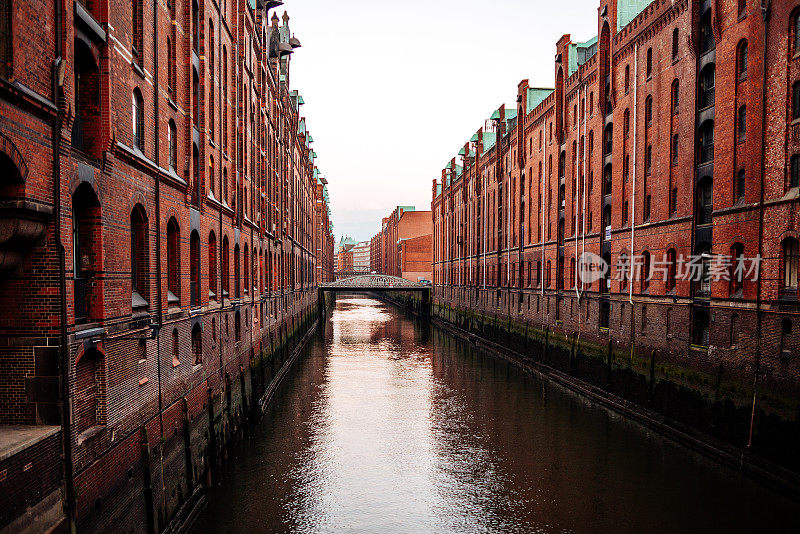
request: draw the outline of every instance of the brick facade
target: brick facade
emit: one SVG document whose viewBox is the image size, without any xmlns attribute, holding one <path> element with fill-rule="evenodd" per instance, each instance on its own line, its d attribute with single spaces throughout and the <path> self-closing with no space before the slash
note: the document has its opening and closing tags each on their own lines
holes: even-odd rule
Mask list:
<svg viewBox="0 0 800 534">
<path fill-rule="evenodd" d="M 69 1 L 57 7 L 37 0 L 3 1 L 0 62 L 0 313 L 0 430 L 41 426 L 59 430 L 10 457 L 0 456 L 0 493 L 5 496 L 0 528 L 19 520 L 20 514 L 63 484 L 67 517 L 89 531 L 124 522 L 133 530 L 163 530 L 200 483 L 207 480 L 227 443 L 234 438 L 285 360 L 286 345 L 314 317 L 317 284 L 333 278 L 333 239 L 326 181 L 315 168 L 312 140 L 301 112 L 302 96 L 290 86 L 290 56 L 301 44 L 290 32 L 288 15 L 268 17 L 272 2 L 241 0 L 194 2 L 140 0 L 127 3 Z M 27 484 L 18 460 L 29 456 L 40 483 Z M 50 471 L 63 449 L 65 470 L 54 477 Z"/>
<path fill-rule="evenodd" d="M 384 274 L 406 278 L 414 282 L 421 278 L 430 279 L 432 271 L 432 249 L 426 245 L 426 239 L 417 240 L 417 238 L 433 235 L 431 211 L 416 211 L 413 206 L 397 206 L 388 217 L 382 219 L 381 231 L 370 240 L 370 254 L 372 270 L 379 274 Z"/>
<path fill-rule="evenodd" d="M 554 88 L 534 88 L 520 81 L 516 107 L 501 106 L 465 144 L 432 184 L 435 301 L 448 310 L 476 313 L 581 342 L 587 347 L 611 347 L 657 367 L 661 377 L 723 407 L 725 401 L 736 407 L 735 426 L 711 429 L 739 446 L 753 445 L 754 449 L 798 470 L 796 439 L 788 439 L 800 415 L 800 308 L 797 303 L 798 178 L 800 174 L 800 38 L 800 3 L 721 0 L 603 0 L 598 3 L 597 37 L 581 43 L 564 34 L 555 46 Z M 706 281 L 692 282 L 674 274 L 680 257 L 706 255 Z M 579 276 L 580 259 L 586 251 L 605 259 L 610 268 L 606 276 L 588 283 Z M 738 256 L 762 258 L 759 279 L 734 280 Z M 734 281 L 711 275 L 713 261 L 732 257 L 733 265 L 720 264 Z M 623 275 L 634 256 L 652 277 Z M 754 393 L 756 418 L 749 423 Z"/>
</svg>

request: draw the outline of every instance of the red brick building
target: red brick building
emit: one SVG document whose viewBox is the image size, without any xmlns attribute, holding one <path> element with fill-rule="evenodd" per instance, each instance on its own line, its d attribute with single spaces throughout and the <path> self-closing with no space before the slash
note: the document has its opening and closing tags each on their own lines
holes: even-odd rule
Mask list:
<svg viewBox="0 0 800 534">
<path fill-rule="evenodd" d="M 446 166 L 432 188 L 435 304 L 479 321 L 501 318 L 527 333 L 538 331 L 543 339 L 580 340 L 577 350 L 590 354 L 608 346 L 609 377 L 617 355 L 654 387 L 674 388 L 699 400 L 678 410 L 676 402 L 659 405 L 661 412 L 799 469 L 797 439 L 789 438 L 800 414 L 800 308 L 798 304 L 798 243 L 800 227 L 800 2 L 747 0 L 602 0 L 598 2 L 597 36 L 579 43 L 566 34 L 555 44 L 554 89 L 535 88 L 521 80 L 515 107 L 500 106 Z M 580 276 L 583 253 L 590 252 L 611 268 L 594 281 Z M 758 276 L 741 276 L 737 269 L 760 257 Z M 694 417 L 698 405 L 713 403 L 712 415 Z M 697 277 L 682 277 L 687 268 L 696 267 Z"/>
<path fill-rule="evenodd" d="M 0 528 L 45 530 L 67 519 L 88 532 L 123 524 L 132 530 L 152 532 L 180 520 L 201 484 L 211 480 L 225 447 L 241 430 L 283 360 L 282 348 L 314 314 L 317 282 L 332 278 L 333 244 L 325 184 L 317 179 L 311 140 L 301 113 L 302 97 L 290 87 L 290 56 L 301 43 L 291 35 L 287 16 L 267 18 L 267 10 L 280 1 L 156 2 L 110 3 L 106 1 L 49 3 L 38 0 L 0 0 L 0 408 Z"/>
<path fill-rule="evenodd" d="M 416 211 L 413 206 L 397 206 L 388 217 L 382 219 L 382 229 L 370 242 L 370 253 L 372 269 L 376 273 L 402 277 L 415 282 L 421 278 L 430 279 L 432 275 L 432 263 L 433 253 L 431 245 L 432 238 L 425 238 L 432 235 L 432 215 L 430 211 Z"/>
</svg>

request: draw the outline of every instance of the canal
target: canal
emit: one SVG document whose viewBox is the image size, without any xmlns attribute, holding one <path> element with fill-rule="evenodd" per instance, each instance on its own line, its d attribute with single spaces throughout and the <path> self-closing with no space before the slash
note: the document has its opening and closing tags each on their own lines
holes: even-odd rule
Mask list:
<svg viewBox="0 0 800 534">
<path fill-rule="evenodd" d="M 220 484 L 208 493 L 208 506 L 194 528 L 199 532 L 630 532 L 800 532 L 800 507 L 781 495 L 582 398 L 528 374 L 435 327 L 425 325 L 391 305 L 370 298 L 340 295 L 329 319 L 284 380 L 262 422 L 224 470 Z"/>
</svg>

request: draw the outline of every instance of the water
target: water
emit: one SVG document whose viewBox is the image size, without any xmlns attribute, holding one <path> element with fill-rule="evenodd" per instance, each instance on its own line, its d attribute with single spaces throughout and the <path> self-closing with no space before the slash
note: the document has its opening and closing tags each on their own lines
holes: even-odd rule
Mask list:
<svg viewBox="0 0 800 534">
<path fill-rule="evenodd" d="M 254 437 L 240 449 L 239 457 L 227 466 L 220 486 L 210 492 L 208 507 L 196 525 L 197 532 L 378 532 L 800 532 L 800 507 L 775 492 L 554 385 L 524 373 L 435 328 L 421 325 L 394 307 L 366 297 L 340 297 L 330 320 L 285 380 Z"/>
</svg>

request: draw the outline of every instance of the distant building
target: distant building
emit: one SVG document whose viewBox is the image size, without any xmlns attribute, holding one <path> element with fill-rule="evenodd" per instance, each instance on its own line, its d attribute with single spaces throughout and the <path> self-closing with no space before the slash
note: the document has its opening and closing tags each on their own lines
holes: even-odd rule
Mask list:
<svg viewBox="0 0 800 534">
<path fill-rule="evenodd" d="M 371 269 L 377 273 L 402 277 L 415 282 L 421 279 L 432 279 L 432 238 L 433 228 L 431 211 L 416 211 L 414 206 L 397 206 L 382 222 L 381 230 L 370 242 Z"/>
<path fill-rule="evenodd" d="M 353 261 L 353 271 L 368 273 L 371 269 L 371 259 L 370 257 L 371 241 L 363 241 L 356 244 L 352 249 Z"/>
</svg>

